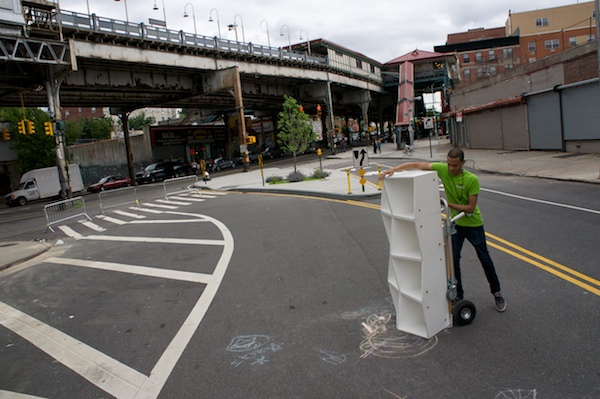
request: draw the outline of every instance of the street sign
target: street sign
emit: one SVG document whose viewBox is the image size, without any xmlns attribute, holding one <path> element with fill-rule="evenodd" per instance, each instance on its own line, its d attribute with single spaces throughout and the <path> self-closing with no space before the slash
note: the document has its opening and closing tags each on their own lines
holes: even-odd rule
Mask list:
<svg viewBox="0 0 600 399">
<path fill-rule="evenodd" d="M 353 151 L 353 165 L 355 169 L 363 168 L 369 166 L 369 161 L 367 147 L 356 147 Z"/>
</svg>

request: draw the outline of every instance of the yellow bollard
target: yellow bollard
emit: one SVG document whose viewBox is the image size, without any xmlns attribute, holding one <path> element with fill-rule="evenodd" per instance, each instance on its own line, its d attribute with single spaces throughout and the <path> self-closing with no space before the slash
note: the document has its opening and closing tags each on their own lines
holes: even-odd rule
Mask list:
<svg viewBox="0 0 600 399">
<path fill-rule="evenodd" d="M 352 194 L 351 189 L 350 171 L 350 170 L 348 167 L 346 171 L 347 173 L 348 189 L 348 194 Z"/>
<path fill-rule="evenodd" d="M 382 180 L 379 179 L 381 176 L 381 165 L 378 165 L 378 189 L 380 192 L 382 189 Z"/>
</svg>

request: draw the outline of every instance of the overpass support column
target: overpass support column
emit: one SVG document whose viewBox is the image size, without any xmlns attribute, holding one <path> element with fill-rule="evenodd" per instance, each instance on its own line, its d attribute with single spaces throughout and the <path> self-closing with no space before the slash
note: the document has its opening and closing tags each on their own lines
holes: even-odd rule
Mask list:
<svg viewBox="0 0 600 399">
<path fill-rule="evenodd" d="M 368 128 L 368 113 L 369 105 L 371 101 L 371 97 L 369 89 L 360 91 L 349 93 L 344 94 L 344 99 L 340 102 L 343 104 L 357 104 L 361 109 L 362 117 L 365 124 Z"/>
<path fill-rule="evenodd" d="M 334 126 L 334 120 L 333 99 L 331 87 L 331 81 L 327 79 L 326 86 L 326 97 L 325 102 L 326 100 L 327 114 L 327 136 L 325 136 L 329 138 L 331 152 L 335 155 L 335 151 L 334 134 L 335 133 Z"/>
<path fill-rule="evenodd" d="M 59 93 L 62 82 L 62 78 L 56 78 L 52 67 L 48 68 L 47 80 L 45 83 L 47 93 L 49 110 L 51 121 L 55 123 L 54 136 L 56 151 L 56 162 L 58 169 L 59 179 L 61 188 L 60 195 L 62 199 L 71 198 L 70 180 L 67 167 L 64 122 L 62 120 L 62 116 Z"/>
</svg>

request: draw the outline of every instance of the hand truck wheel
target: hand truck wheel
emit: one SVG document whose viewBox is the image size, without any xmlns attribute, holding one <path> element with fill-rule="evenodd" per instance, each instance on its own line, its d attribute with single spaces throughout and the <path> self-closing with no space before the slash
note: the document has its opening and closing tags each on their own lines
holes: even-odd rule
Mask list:
<svg viewBox="0 0 600 399">
<path fill-rule="evenodd" d="M 476 309 L 475 305 L 471 302 L 463 299 L 458 301 L 454 304 L 452 309 L 454 322 L 457 325 L 467 325 L 471 323 L 474 319 L 476 315 Z"/>
</svg>

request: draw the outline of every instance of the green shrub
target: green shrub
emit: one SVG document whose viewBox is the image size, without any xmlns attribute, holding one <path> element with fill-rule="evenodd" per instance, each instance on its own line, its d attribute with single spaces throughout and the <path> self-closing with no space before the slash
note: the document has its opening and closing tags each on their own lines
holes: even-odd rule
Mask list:
<svg viewBox="0 0 600 399">
<path fill-rule="evenodd" d="M 287 180 L 290 182 L 298 182 L 303 181 L 307 178 L 306 177 L 303 173 L 298 171 L 293 171 L 295 172 L 291 172 L 287 177 Z"/>
<path fill-rule="evenodd" d="M 268 183 L 271 184 L 275 184 L 280 183 L 285 181 L 279 176 L 271 176 L 266 179 L 267 184 Z"/>
<path fill-rule="evenodd" d="M 329 176 L 331 174 L 328 172 L 324 171 L 320 169 L 316 169 L 311 176 L 312 178 L 319 179 L 323 179 Z"/>
</svg>

